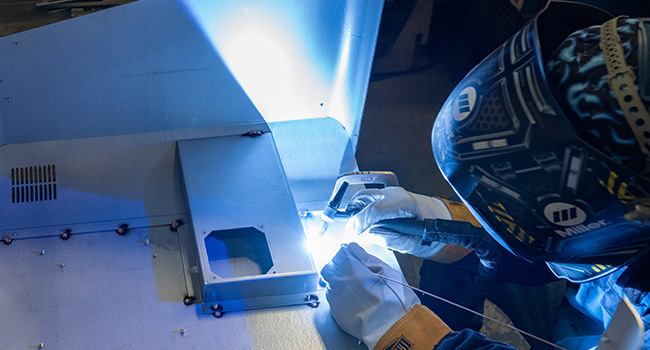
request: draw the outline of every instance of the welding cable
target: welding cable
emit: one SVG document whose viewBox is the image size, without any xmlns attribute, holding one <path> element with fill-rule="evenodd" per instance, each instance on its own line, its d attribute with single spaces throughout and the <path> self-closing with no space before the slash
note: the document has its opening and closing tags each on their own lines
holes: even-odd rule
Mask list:
<svg viewBox="0 0 650 350">
<path fill-rule="evenodd" d="M 512 329 L 521 333 L 521 334 L 537 340 L 558 349 L 563 350 L 569 350 L 556 344 L 511 325 L 466 307 L 441 297 L 425 291 L 416 287 L 411 286 L 407 284 L 389 277 L 376 273 L 374 274 L 380 278 L 381 278 L 398 284 L 402 286 L 407 287 L 415 291 L 434 298 L 451 305 L 481 317 Z"/>
</svg>

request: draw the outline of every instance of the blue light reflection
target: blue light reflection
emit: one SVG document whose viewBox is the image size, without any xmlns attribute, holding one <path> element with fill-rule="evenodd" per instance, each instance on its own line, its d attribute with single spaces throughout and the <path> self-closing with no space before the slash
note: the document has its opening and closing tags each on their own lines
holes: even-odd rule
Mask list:
<svg viewBox="0 0 650 350">
<path fill-rule="evenodd" d="M 337 119 L 350 133 L 355 128 L 363 107 L 372 57 L 375 41 L 382 2 L 328 1 L 218 1 L 179 0 L 197 24 L 267 122 L 326 117 Z"/>
</svg>

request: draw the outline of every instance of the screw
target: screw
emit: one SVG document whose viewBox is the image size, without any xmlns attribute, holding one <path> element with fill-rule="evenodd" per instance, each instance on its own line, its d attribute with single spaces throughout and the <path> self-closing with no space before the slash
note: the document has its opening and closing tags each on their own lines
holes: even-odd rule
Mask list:
<svg viewBox="0 0 650 350">
<path fill-rule="evenodd" d="M 152 259 L 153 257 L 154 259 L 158 257 L 159 256 L 155 253 L 153 253 L 152 255 Z"/>
<path fill-rule="evenodd" d="M 12 43 L 16 45 L 16 46 L 20 46 L 20 42 L 14 42 Z"/>
<path fill-rule="evenodd" d="M 44 348 L 44 343 L 41 341 L 39 341 L 38 348 L 40 349 Z"/>
<path fill-rule="evenodd" d="M 7 97 L 6 100 L 8 101 L 12 101 L 12 97 Z"/>
<path fill-rule="evenodd" d="M 45 254 L 45 250 L 43 249 L 39 250 L 41 251 L 32 251 L 32 253 L 41 255 L 41 256 Z"/>
<path fill-rule="evenodd" d="M 64 229 L 66 230 L 62 230 L 60 234 L 60 238 L 63 240 L 67 240 L 70 236 L 71 234 L 71 230 L 69 229 Z"/>
<path fill-rule="evenodd" d="M 136 242 L 141 243 L 148 246 L 150 242 L 148 239 L 143 240 L 145 241 L 138 241 Z"/>
<path fill-rule="evenodd" d="M 116 233 L 120 235 L 125 235 L 127 233 L 128 229 L 128 224 L 122 224 L 116 229 Z"/>
<path fill-rule="evenodd" d="M 181 333 L 181 335 L 185 335 L 186 333 L 186 331 L 184 327 L 181 327 L 180 335 Z"/>
<path fill-rule="evenodd" d="M 172 232 L 176 232 L 180 226 L 182 226 L 184 223 L 181 219 L 173 221 L 170 225 L 170 229 Z"/>
<path fill-rule="evenodd" d="M 243 136 L 245 136 L 253 138 L 258 137 L 263 135 L 265 133 L 261 130 L 252 130 L 242 135 Z"/>
<path fill-rule="evenodd" d="M 57 264 L 56 266 L 62 269 L 66 266 L 65 265 L 64 263 L 59 263 L 61 264 Z"/>
</svg>

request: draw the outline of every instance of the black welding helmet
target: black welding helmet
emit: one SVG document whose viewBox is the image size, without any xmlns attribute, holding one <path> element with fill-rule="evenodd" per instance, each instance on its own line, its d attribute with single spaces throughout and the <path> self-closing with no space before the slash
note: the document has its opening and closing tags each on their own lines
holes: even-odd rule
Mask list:
<svg viewBox="0 0 650 350">
<path fill-rule="evenodd" d="M 650 119 L 647 114 L 650 73 L 648 67 L 648 38 L 650 22 L 624 18 L 611 21 L 611 16 L 595 8 L 580 5 L 552 3 L 510 39 L 480 63 L 459 83 L 442 108 L 434 124 L 432 142 L 435 159 L 444 176 L 486 230 L 505 248 L 524 259 L 545 261 L 557 276 L 576 282 L 588 281 L 611 272 L 646 252 L 650 246 L 650 182 L 647 176 L 650 171 Z"/>
</svg>

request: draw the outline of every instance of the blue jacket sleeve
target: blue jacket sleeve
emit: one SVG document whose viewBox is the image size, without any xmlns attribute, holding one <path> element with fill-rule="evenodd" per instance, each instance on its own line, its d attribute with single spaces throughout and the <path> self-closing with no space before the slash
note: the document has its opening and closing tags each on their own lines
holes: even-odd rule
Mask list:
<svg viewBox="0 0 650 350">
<path fill-rule="evenodd" d="M 448 333 L 434 348 L 434 350 L 518 350 L 513 347 L 504 343 L 487 339 L 484 335 L 469 329 L 464 329 L 460 331 Z"/>
</svg>

